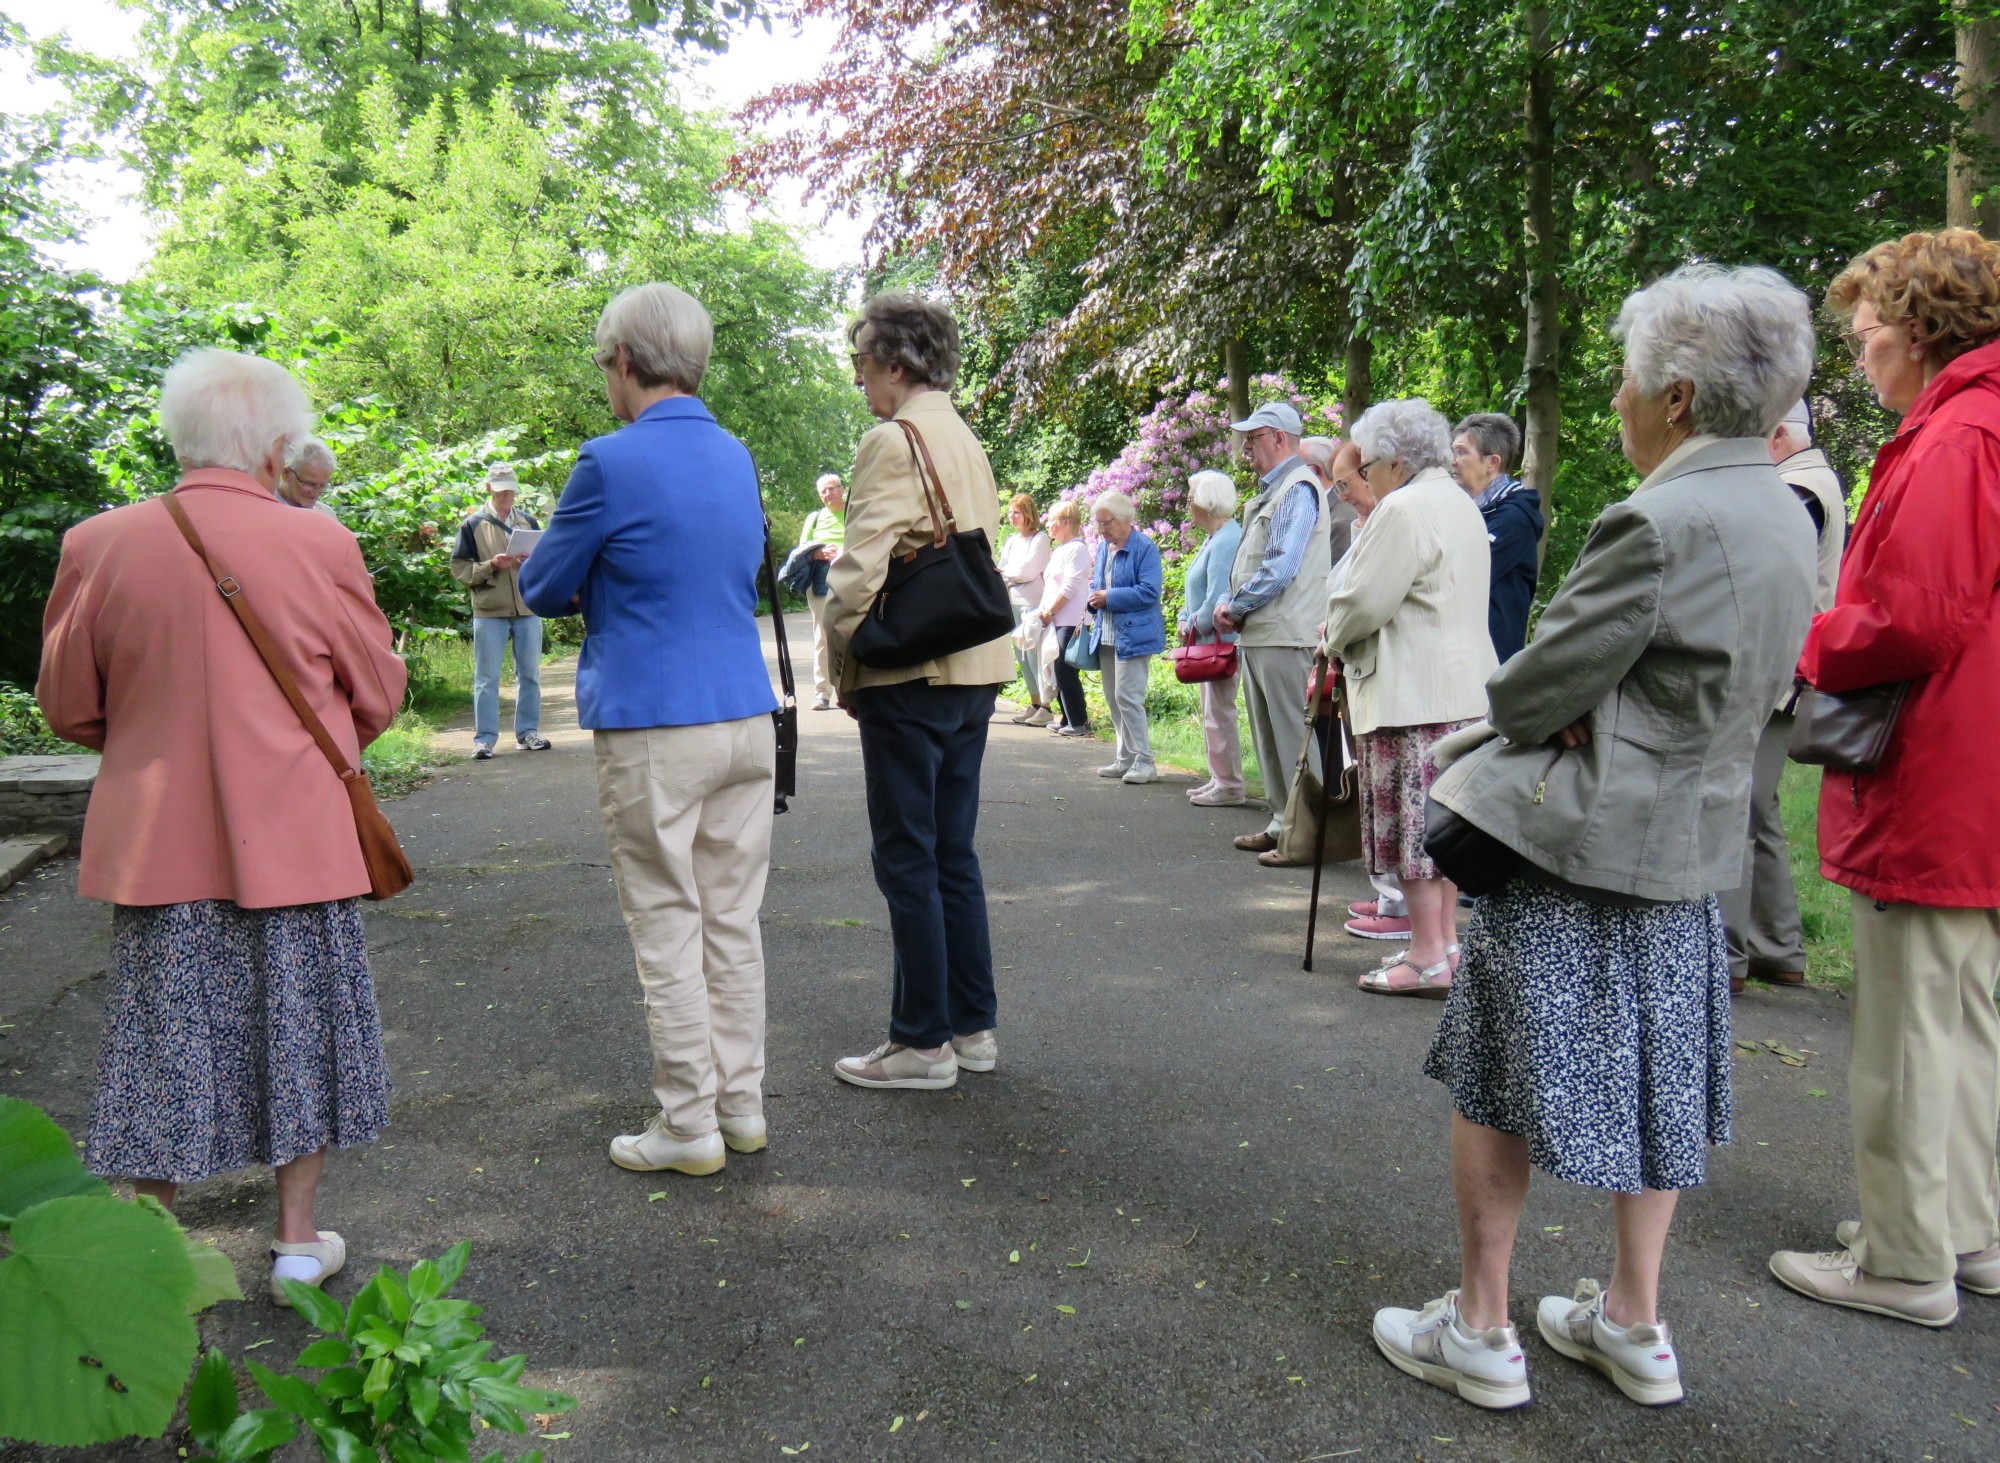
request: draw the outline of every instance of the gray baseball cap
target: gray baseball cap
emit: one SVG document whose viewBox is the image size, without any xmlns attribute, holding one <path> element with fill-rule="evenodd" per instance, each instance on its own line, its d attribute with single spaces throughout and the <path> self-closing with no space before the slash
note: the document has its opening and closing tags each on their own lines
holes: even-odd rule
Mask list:
<svg viewBox="0 0 2000 1463">
<path fill-rule="evenodd" d="M 1302 421 L 1298 413 L 1290 404 L 1283 402 L 1270 402 L 1259 407 L 1246 419 L 1231 423 L 1231 431 L 1246 433 L 1259 428 L 1271 428 L 1296 437 L 1302 435 Z"/>
</svg>

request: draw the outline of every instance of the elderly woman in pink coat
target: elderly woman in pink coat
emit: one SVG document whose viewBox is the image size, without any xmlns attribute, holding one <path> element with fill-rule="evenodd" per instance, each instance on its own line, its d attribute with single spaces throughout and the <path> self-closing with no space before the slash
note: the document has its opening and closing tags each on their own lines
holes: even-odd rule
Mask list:
<svg viewBox="0 0 2000 1463">
<path fill-rule="evenodd" d="M 327 1148 L 369 1142 L 387 1125 L 389 1082 L 357 901 L 370 887 L 347 794 L 160 498 L 94 516 L 67 533 L 47 613 L 38 699 L 55 732 L 104 754 L 83 834 L 80 893 L 115 906 L 101 1058 L 84 1157 L 90 1167 L 171 1205 L 180 1185 L 253 1164 L 275 1165 L 279 1206 L 270 1292 L 283 1305 L 282 1278 L 318 1285 L 345 1263 L 342 1237 L 315 1227 L 314 1199 Z M 187 354 L 163 378 L 158 415 L 185 473 L 173 492 L 221 573 L 238 581 L 314 711 L 350 760 L 389 724 L 407 682 L 353 535 L 329 516 L 298 512 L 276 496 L 290 447 L 310 438 L 313 417 L 302 389 L 280 365 L 215 349 Z"/>
</svg>

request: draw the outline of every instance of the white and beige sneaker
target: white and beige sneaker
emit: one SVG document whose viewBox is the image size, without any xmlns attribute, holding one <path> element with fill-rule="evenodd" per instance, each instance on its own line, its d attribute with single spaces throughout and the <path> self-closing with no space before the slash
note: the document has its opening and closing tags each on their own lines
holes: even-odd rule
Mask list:
<svg viewBox="0 0 2000 1463">
<path fill-rule="evenodd" d="M 1950 1327 L 1959 1317 L 1958 1289 L 1951 1280 L 1921 1283 L 1874 1275 L 1862 1269 L 1852 1251 L 1843 1248 L 1823 1253 L 1781 1251 L 1770 1256 L 1769 1267 L 1774 1276 L 1787 1287 L 1812 1299 L 1934 1328 Z"/>
<path fill-rule="evenodd" d="M 836 1077 L 853 1085 L 870 1088 L 924 1090 L 939 1090 L 955 1085 L 958 1074 L 958 1061 L 953 1047 L 947 1044 L 935 1057 L 892 1041 L 886 1041 L 867 1055 L 843 1058 L 835 1063 Z"/>
<path fill-rule="evenodd" d="M 722 1138 L 729 1151 L 746 1154 L 761 1151 L 766 1148 L 768 1141 L 766 1120 L 760 1115 L 720 1116 L 718 1122 Z"/>
<path fill-rule="evenodd" d="M 2000 1296 L 2000 1244 L 1994 1244 L 1982 1250 L 1957 1254 L 1956 1279 L 1959 1288 L 1985 1296 Z M 1857 1220 L 1846 1220 L 1836 1226 L 1836 1240 L 1843 1249 L 1852 1249 L 1861 1232 L 1861 1223 Z"/>
<path fill-rule="evenodd" d="M 993 1072 L 997 1063 L 997 1031 L 990 1029 L 985 1031 L 952 1038 L 951 1044 L 956 1056 L 958 1066 L 961 1070 L 979 1073 Z"/>
<path fill-rule="evenodd" d="M 1536 1320 L 1543 1339 L 1560 1354 L 1590 1366 L 1608 1376 L 1625 1396 L 1645 1406 L 1661 1406 L 1681 1401 L 1684 1394 L 1679 1377 L 1677 1358 L 1665 1322 L 1618 1327 L 1604 1315 L 1605 1296 L 1597 1280 L 1586 1278 L 1580 1280 L 1573 1297 L 1551 1296 L 1541 1299 Z"/>
<path fill-rule="evenodd" d="M 1373 1332 L 1379 1351 L 1399 1369 L 1482 1408 L 1501 1410 L 1522 1406 L 1530 1400 L 1525 1361 L 1515 1329 L 1510 1324 L 1475 1332 L 1462 1327 L 1456 1289 L 1416 1310 L 1384 1307 L 1375 1314 Z"/>
<path fill-rule="evenodd" d="M 609 1146 L 609 1155 L 613 1163 L 628 1170 L 642 1172 L 673 1171 L 695 1176 L 704 1176 L 722 1170 L 726 1160 L 724 1140 L 720 1132 L 712 1132 L 689 1139 L 676 1139 L 666 1128 L 663 1115 L 656 1115 L 644 1132 L 614 1137 Z"/>
</svg>

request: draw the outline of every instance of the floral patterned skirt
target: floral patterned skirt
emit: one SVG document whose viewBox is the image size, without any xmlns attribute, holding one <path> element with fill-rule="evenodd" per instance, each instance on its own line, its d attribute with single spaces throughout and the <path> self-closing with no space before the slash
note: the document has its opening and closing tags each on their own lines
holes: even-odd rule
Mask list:
<svg viewBox="0 0 2000 1463">
<path fill-rule="evenodd" d="M 1472 723 L 1469 719 L 1436 724 L 1377 728 L 1356 738 L 1363 856 L 1371 874 L 1396 874 L 1405 879 L 1435 879 L 1441 876 L 1423 847 L 1426 794 L 1440 773 L 1430 760 L 1430 752 L 1444 737 Z"/>
<path fill-rule="evenodd" d="M 351 899 L 283 908 L 245 910 L 225 900 L 115 909 L 102 1051 L 84 1158 L 95 1173 L 186 1183 L 247 1165 L 281 1165 L 319 1150 L 371 1141 L 388 1125 L 389 1079 L 357 902 Z"/>
<path fill-rule="evenodd" d="M 1463 959 L 1423 1070 L 1449 1088 L 1455 1109 L 1473 1123 L 1526 1137 L 1534 1165 L 1569 1182 L 1626 1193 L 1687 1188 L 1703 1183 L 1708 1145 L 1729 1142 L 1732 1113 L 1730 1007 L 1726 943 L 1715 898 L 1633 907 L 1604 904 L 1518 877 L 1479 902 L 1462 937 Z"/>
</svg>

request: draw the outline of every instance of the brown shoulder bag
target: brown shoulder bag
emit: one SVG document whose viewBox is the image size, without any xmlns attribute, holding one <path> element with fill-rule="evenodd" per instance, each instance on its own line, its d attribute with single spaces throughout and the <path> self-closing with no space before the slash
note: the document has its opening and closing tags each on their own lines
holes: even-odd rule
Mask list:
<svg viewBox="0 0 2000 1463">
<path fill-rule="evenodd" d="M 293 709 L 346 789 L 371 887 L 367 899 L 387 900 L 413 883 L 414 873 L 389 823 L 376 804 L 367 775 L 345 757 L 307 701 L 249 603 L 240 582 L 222 570 L 209 556 L 201 539 L 177 498 L 177 489 L 164 495 L 165 507 L 243 627 L 263 661 Z"/>
</svg>

